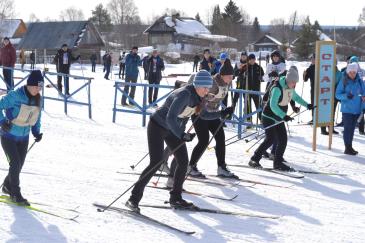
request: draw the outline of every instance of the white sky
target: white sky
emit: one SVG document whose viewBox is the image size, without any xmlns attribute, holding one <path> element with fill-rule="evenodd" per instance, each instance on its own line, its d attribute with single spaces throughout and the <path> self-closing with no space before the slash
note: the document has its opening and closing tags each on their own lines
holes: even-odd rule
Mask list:
<svg viewBox="0 0 365 243">
<path fill-rule="evenodd" d="M 300 15 L 304 16 L 309 15 L 312 23 L 317 19 L 321 25 L 358 25 L 358 19 L 363 7 L 365 7 L 365 0 L 359 0 L 342 1 L 336 0 L 328 1 L 312 0 L 235 0 L 236 4 L 246 10 L 252 19 L 257 16 L 261 25 L 269 24 L 271 19 L 278 18 L 283 18 L 287 19 L 296 9 Z M 71 6 L 82 9 L 84 13 L 85 17 L 89 17 L 93 8 L 99 3 L 103 3 L 104 7 L 110 0 L 63 0 L 59 1 L 47 0 L 14 0 L 16 8 L 17 18 L 21 18 L 27 21 L 31 13 L 35 13 L 38 18 L 42 20 L 48 17 L 52 19 L 58 19 L 61 11 Z M 215 5 L 219 4 L 222 10 L 229 0 L 137 0 L 133 0 L 138 8 L 141 19 L 145 21 L 161 14 L 164 9 L 168 8 L 181 9 L 193 18 L 198 11 L 205 24 L 208 11 Z"/>
</svg>

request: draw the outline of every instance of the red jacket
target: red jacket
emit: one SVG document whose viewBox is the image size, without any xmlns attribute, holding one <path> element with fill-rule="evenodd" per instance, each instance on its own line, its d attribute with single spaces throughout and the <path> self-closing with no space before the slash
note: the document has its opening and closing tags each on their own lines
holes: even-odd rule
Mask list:
<svg viewBox="0 0 365 243">
<path fill-rule="evenodd" d="M 7 45 L 2 47 L 0 51 L 0 63 L 2 66 L 9 67 L 13 67 L 15 66 L 16 58 L 16 51 L 14 47 L 13 47 L 11 43 L 10 43 Z"/>
</svg>

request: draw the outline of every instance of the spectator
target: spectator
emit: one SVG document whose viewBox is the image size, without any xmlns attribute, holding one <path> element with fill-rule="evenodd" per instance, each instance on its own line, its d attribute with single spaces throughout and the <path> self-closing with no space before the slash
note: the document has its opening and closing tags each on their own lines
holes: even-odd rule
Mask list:
<svg viewBox="0 0 365 243">
<path fill-rule="evenodd" d="M 92 67 L 92 72 L 95 72 L 97 57 L 97 56 L 95 52 L 92 54 L 91 53 L 90 60 Z"/>
<path fill-rule="evenodd" d="M 106 72 L 104 76 L 105 79 L 108 80 L 109 80 L 109 75 L 111 70 L 112 62 L 112 54 L 111 52 L 107 52 L 105 58 L 104 63 Z"/>
<path fill-rule="evenodd" d="M 4 80 L 6 84 L 8 92 L 14 88 L 13 73 L 13 69 L 15 65 L 16 59 L 16 51 L 12 44 L 11 43 L 8 37 L 5 37 L 3 41 L 4 46 L 1 49 L 0 55 L 0 59 L 1 65 L 6 68 L 3 68 L 3 72 Z"/>
<path fill-rule="evenodd" d="M 197 53 L 194 57 L 193 64 L 194 62 L 193 67 L 193 72 L 197 72 L 198 70 L 198 64 L 200 60 L 200 58 L 198 54 Z"/>
<path fill-rule="evenodd" d="M 151 57 L 149 58 L 147 62 L 148 66 L 148 78 L 149 84 L 160 84 L 160 82 L 162 78 L 162 73 L 161 73 L 165 68 L 163 59 L 158 55 L 158 51 L 154 50 Z M 150 104 L 156 101 L 158 96 L 158 87 L 152 88 L 154 87 L 149 87 L 149 94 L 148 98 L 149 104 Z M 155 107 L 158 104 L 154 104 Z"/>
<path fill-rule="evenodd" d="M 119 79 L 124 79 L 125 69 L 126 53 L 127 52 L 123 52 L 121 56 L 119 58 Z M 122 78 L 121 76 L 122 73 Z"/>
<path fill-rule="evenodd" d="M 31 69 L 33 70 L 35 66 L 35 55 L 34 50 L 32 50 L 30 55 Z"/>
</svg>

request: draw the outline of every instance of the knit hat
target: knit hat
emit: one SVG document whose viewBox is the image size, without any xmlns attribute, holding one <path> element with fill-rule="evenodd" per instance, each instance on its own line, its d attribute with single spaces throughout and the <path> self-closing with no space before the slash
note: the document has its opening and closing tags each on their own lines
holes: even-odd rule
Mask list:
<svg viewBox="0 0 365 243">
<path fill-rule="evenodd" d="M 346 72 L 347 73 L 352 72 L 350 71 L 358 72 L 358 64 L 356 63 L 351 63 L 347 65 Z"/>
<path fill-rule="evenodd" d="M 244 52 L 241 52 L 241 56 L 247 56 L 247 52 L 246 51 L 242 51 Z"/>
<path fill-rule="evenodd" d="M 286 75 L 286 81 L 289 82 L 293 81 L 298 82 L 299 80 L 298 70 L 296 66 L 291 66 L 288 71 Z"/>
<path fill-rule="evenodd" d="M 68 46 L 67 44 L 62 44 L 61 48 L 65 47 L 69 47 Z"/>
<path fill-rule="evenodd" d="M 44 79 L 42 74 L 40 70 L 33 70 L 28 77 L 27 82 L 27 86 L 38 86 L 44 82 Z"/>
<path fill-rule="evenodd" d="M 227 59 L 227 54 L 223 52 L 223 53 L 220 54 L 220 60 L 223 60 Z"/>
<path fill-rule="evenodd" d="M 248 56 L 248 60 L 252 59 L 256 59 L 256 57 L 253 53 Z"/>
<path fill-rule="evenodd" d="M 6 40 L 10 41 L 9 37 L 6 37 L 2 40 Z"/>
<path fill-rule="evenodd" d="M 194 87 L 202 87 L 211 88 L 213 84 L 213 80 L 209 72 L 205 70 L 199 70 L 201 71 L 197 72 L 194 78 L 193 83 Z"/>
<path fill-rule="evenodd" d="M 227 59 L 226 60 L 222 66 L 221 67 L 219 71 L 219 74 L 222 75 L 233 75 L 234 71 L 230 61 L 231 60 Z"/>
<path fill-rule="evenodd" d="M 359 62 L 359 58 L 356 56 L 352 56 L 349 61 L 350 63 L 354 63 L 354 62 L 358 63 Z"/>
</svg>

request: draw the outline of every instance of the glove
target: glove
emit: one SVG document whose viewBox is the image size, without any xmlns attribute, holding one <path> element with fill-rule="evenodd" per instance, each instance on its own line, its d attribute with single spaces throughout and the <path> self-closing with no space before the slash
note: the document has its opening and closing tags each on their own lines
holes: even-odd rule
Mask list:
<svg viewBox="0 0 365 243">
<path fill-rule="evenodd" d="M 34 135 L 35 139 L 35 142 L 40 142 L 42 139 L 43 133 L 38 134 Z"/>
<path fill-rule="evenodd" d="M 272 72 L 267 75 L 271 78 L 274 77 L 276 77 L 274 78 L 279 77 L 278 73 L 276 71 L 272 71 Z"/>
<path fill-rule="evenodd" d="M 300 107 L 297 107 L 296 106 L 292 107 L 292 108 L 295 113 L 299 113 L 300 111 Z"/>
<path fill-rule="evenodd" d="M 354 96 L 352 93 L 348 93 L 350 94 L 347 94 L 347 98 L 351 100 Z"/>
<path fill-rule="evenodd" d="M 283 119 L 285 122 L 291 121 L 295 119 L 287 115 L 285 115 Z"/>
<path fill-rule="evenodd" d="M 221 117 L 222 119 L 226 119 L 226 118 L 231 116 L 234 112 L 234 108 L 231 106 L 232 107 L 228 107 L 221 111 Z"/>
<path fill-rule="evenodd" d="M 308 104 L 307 107 L 308 110 L 312 110 L 316 107 L 311 104 Z"/>
<path fill-rule="evenodd" d="M 196 135 L 195 133 L 183 133 L 182 138 L 181 136 L 181 140 L 183 140 L 185 142 L 189 142 L 193 140 Z"/>
<path fill-rule="evenodd" d="M 1 130 L 4 132 L 8 132 L 10 131 L 12 127 L 12 123 L 7 119 L 6 120 L 2 122 L 1 126 Z"/>
</svg>

